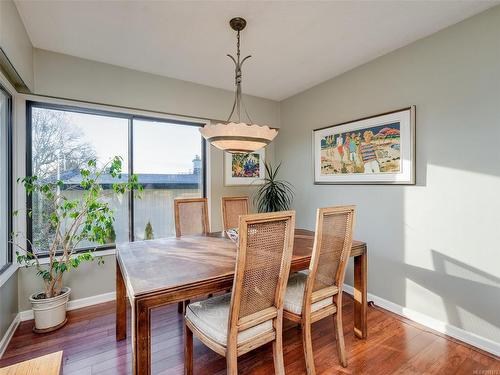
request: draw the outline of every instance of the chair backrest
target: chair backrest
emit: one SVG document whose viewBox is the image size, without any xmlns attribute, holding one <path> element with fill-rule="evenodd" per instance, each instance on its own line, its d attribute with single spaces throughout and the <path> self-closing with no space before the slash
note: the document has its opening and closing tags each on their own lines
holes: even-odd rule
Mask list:
<svg viewBox="0 0 500 375">
<path fill-rule="evenodd" d="M 207 234 L 209 231 L 208 206 L 207 198 L 189 198 L 185 199 L 174 199 L 174 210 L 175 222 L 176 236 L 179 237 L 183 235 L 202 234 Z"/>
<path fill-rule="evenodd" d="M 228 334 L 228 343 L 231 336 L 240 331 L 277 317 L 281 317 L 283 306 L 284 294 L 287 283 L 292 257 L 295 223 L 295 211 L 284 211 L 282 212 L 245 215 L 240 217 L 239 228 L 239 241 L 232 295 Z"/>
<path fill-rule="evenodd" d="M 222 209 L 223 229 L 224 231 L 231 228 L 237 228 L 239 224 L 239 216 L 248 214 L 249 208 L 249 200 L 248 196 L 239 196 L 237 197 L 222 197 Z"/>
<path fill-rule="evenodd" d="M 353 230 L 355 219 L 355 206 L 339 206 L 335 207 L 321 208 L 317 210 L 316 229 L 313 250 L 309 270 L 309 274 L 305 289 L 304 304 L 317 301 L 319 299 L 342 293 L 343 285 L 347 263 L 349 259 L 352 244 Z"/>
</svg>

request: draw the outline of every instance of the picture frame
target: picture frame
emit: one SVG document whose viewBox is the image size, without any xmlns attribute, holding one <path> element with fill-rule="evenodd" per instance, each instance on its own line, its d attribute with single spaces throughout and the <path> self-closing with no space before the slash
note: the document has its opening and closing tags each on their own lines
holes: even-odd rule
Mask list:
<svg viewBox="0 0 500 375">
<path fill-rule="evenodd" d="M 264 183 L 265 173 L 265 148 L 248 154 L 235 154 L 224 152 L 224 182 L 225 186 L 244 186 L 260 184 Z"/>
<path fill-rule="evenodd" d="M 415 184 L 415 132 L 416 106 L 411 106 L 406 108 L 316 129 L 312 133 L 312 140 L 314 180 L 314 184 L 390 184 L 411 185 Z"/>
</svg>

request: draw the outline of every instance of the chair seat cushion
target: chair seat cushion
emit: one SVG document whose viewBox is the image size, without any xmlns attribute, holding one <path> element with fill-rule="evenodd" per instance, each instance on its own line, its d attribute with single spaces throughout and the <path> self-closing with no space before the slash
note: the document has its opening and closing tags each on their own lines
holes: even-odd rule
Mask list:
<svg viewBox="0 0 500 375">
<path fill-rule="evenodd" d="M 302 312 L 303 299 L 305 287 L 308 275 L 308 273 L 304 272 L 299 272 L 290 275 L 287 286 L 284 302 L 284 310 L 291 312 L 300 316 Z M 319 310 L 330 305 L 333 305 L 333 300 L 331 296 L 327 298 L 316 302 L 311 306 L 311 313 Z"/>
<path fill-rule="evenodd" d="M 214 341 L 224 346 L 227 346 L 228 325 L 229 313 L 231 298 L 230 294 L 213 297 L 202 301 L 189 304 L 186 309 L 186 318 L 200 331 Z M 238 333 L 238 344 L 242 343 L 264 333 L 273 331 L 272 319 Z"/>
</svg>

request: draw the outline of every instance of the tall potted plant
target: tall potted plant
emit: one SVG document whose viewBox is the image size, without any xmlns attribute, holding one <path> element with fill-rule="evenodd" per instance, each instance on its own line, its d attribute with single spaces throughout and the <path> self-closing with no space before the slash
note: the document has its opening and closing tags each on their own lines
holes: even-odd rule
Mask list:
<svg viewBox="0 0 500 375">
<path fill-rule="evenodd" d="M 50 209 L 44 218 L 46 235 L 51 235 L 44 253 L 48 258 L 48 262 L 42 262 L 39 253 L 33 243 L 27 240 L 27 247 L 19 239 L 20 233 L 14 233 L 14 243 L 18 249 L 16 253 L 18 263 L 26 267 L 34 267 L 43 284 L 43 291 L 36 292 L 30 296 L 35 322 L 34 332 L 46 332 L 54 330 L 64 325 L 66 321 L 66 306 L 71 291 L 69 287 L 63 285 L 63 275 L 70 271 L 78 268 L 80 264 L 97 260 L 92 251 L 76 252 L 82 241 L 99 245 L 109 243 L 110 238 L 115 237 L 113 225 L 114 213 L 106 199 L 115 194 L 121 195 L 129 191 L 142 189 L 136 176 L 131 176 L 127 182 L 113 183 L 111 190 L 104 190 L 100 180 L 105 173 L 116 179 L 121 178 L 122 161 L 121 157 L 115 157 L 101 167 L 97 167 L 96 160 L 89 160 L 79 172 L 81 180 L 77 189 L 82 192 L 77 199 L 69 199 L 65 194 L 65 186 L 63 180 L 49 181 L 41 181 L 36 175 L 17 180 L 23 184 L 28 196 L 37 193 L 46 201 Z M 97 257 L 98 265 L 103 263 L 102 257 Z M 29 211 L 27 215 L 31 216 L 33 212 Z"/>
<path fill-rule="evenodd" d="M 254 193 L 254 203 L 259 213 L 285 211 L 290 209 L 294 194 L 292 185 L 286 181 L 278 179 L 278 173 L 282 164 L 280 163 L 274 169 L 271 164 L 265 163 L 266 175 L 264 182 Z"/>
</svg>

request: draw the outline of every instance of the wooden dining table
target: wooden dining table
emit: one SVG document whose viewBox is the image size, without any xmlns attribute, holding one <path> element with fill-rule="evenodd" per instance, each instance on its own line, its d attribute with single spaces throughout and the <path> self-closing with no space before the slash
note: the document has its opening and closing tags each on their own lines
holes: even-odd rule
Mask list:
<svg viewBox="0 0 500 375">
<path fill-rule="evenodd" d="M 133 242 L 117 245 L 116 254 L 116 340 L 126 339 L 126 330 L 127 297 L 131 307 L 133 375 L 151 375 L 151 310 L 166 305 L 230 289 L 233 281 L 237 248 L 235 243 L 220 233 L 211 233 L 207 235 L 175 237 L 154 240 Z M 362 339 L 367 337 L 367 245 L 360 241 L 353 241 L 351 255 L 354 259 L 354 335 Z M 315 232 L 296 228 L 295 233 L 291 272 L 304 270 L 309 267 Z"/>
</svg>

